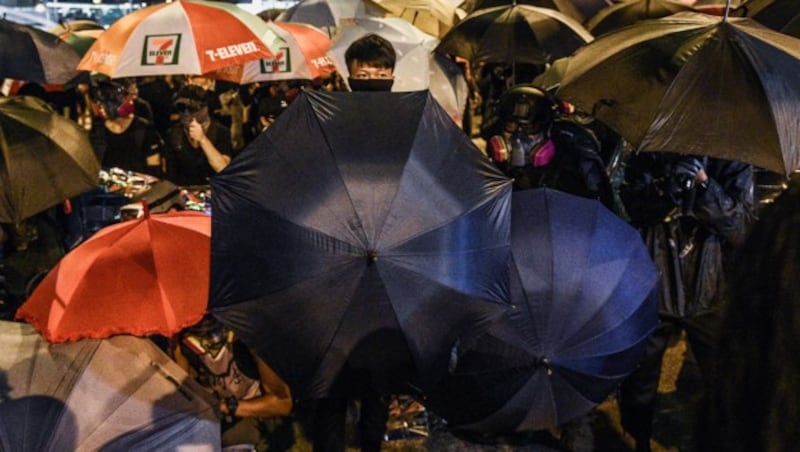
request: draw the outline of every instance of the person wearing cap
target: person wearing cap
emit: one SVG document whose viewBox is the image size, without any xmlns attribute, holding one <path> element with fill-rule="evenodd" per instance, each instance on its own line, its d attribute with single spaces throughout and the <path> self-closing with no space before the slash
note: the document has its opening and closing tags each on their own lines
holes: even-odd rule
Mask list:
<svg viewBox="0 0 800 452">
<path fill-rule="evenodd" d="M 173 103 L 180 116 L 180 121 L 170 128 L 168 136 L 168 146 L 166 154 L 166 173 L 169 180 L 180 186 L 208 184 L 209 178 L 226 167 L 230 162 L 233 154 L 230 130 L 212 119 L 209 113 L 207 92 L 201 87 L 194 85 L 187 85 L 176 93 Z"/>
</svg>

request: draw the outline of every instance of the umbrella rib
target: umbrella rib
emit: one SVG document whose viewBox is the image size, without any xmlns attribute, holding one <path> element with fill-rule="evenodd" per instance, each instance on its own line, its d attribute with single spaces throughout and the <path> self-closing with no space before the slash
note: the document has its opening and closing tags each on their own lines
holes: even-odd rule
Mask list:
<svg viewBox="0 0 800 452">
<path fill-rule="evenodd" d="M 325 127 L 317 114 L 312 114 L 314 119 L 325 143 L 327 149 L 334 163 L 337 163 L 336 155 L 331 151 L 333 148 L 332 144 L 329 138 Z M 344 188 L 351 206 L 354 205 L 354 200 L 344 180 L 341 176 L 341 173 L 337 172 L 337 176 L 341 184 Z M 366 237 L 357 237 L 351 229 L 348 229 L 354 237 L 353 243 L 363 243 L 365 248 L 368 247 Z M 338 210 L 331 209 L 326 206 L 326 210 L 336 218 L 339 219 Z M 353 209 L 354 213 L 358 219 L 359 223 L 363 225 L 362 220 L 357 210 Z M 311 103 L 310 99 L 306 100 Z M 344 223 L 341 220 L 340 223 Z"/>
</svg>

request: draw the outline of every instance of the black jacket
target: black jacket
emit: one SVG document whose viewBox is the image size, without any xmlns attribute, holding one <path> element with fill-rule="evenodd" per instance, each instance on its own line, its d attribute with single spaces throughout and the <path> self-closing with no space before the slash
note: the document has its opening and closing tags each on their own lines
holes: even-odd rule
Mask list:
<svg viewBox="0 0 800 452">
<path fill-rule="evenodd" d="M 692 191 L 677 197 L 671 192 L 670 179 L 672 164 L 676 159 L 687 158 L 670 154 L 643 153 L 631 155 L 626 161 L 624 181 L 619 189 L 624 206 L 632 224 L 640 229 L 653 258 L 662 275 L 661 284 L 660 311 L 663 316 L 681 319 L 687 319 L 718 311 L 724 305 L 725 263 L 732 247 L 742 241 L 755 217 L 755 208 L 753 196 L 753 168 L 747 164 L 710 158 L 706 161 L 705 170 L 709 178 L 707 186 L 696 185 Z"/>
</svg>

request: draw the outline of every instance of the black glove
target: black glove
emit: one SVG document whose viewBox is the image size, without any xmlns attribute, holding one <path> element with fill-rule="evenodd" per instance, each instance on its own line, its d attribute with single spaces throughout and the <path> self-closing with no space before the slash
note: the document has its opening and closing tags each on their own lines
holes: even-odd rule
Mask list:
<svg viewBox="0 0 800 452">
<path fill-rule="evenodd" d="M 681 159 L 673 163 L 670 170 L 669 189 L 670 196 L 675 204 L 684 208 L 690 208 L 693 203 L 689 198 L 693 198 L 693 190 L 695 185 L 697 174 L 703 167 L 702 162 L 696 158 L 690 157 Z"/>
<path fill-rule="evenodd" d="M 693 188 L 696 180 L 697 174 L 704 167 L 698 158 L 684 158 L 672 164 L 670 179 L 670 191 L 676 195 Z"/>
</svg>

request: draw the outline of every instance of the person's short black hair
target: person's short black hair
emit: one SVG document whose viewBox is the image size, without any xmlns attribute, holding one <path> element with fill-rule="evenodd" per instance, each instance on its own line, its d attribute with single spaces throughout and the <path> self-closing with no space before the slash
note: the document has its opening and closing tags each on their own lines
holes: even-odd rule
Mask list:
<svg viewBox="0 0 800 452">
<path fill-rule="evenodd" d="M 184 85 L 175 95 L 173 99 L 173 104 L 177 110 L 187 110 L 191 112 L 195 112 L 208 105 L 207 92 L 202 87 L 194 85 Z"/>
<path fill-rule="evenodd" d="M 372 33 L 364 36 L 352 42 L 348 47 L 345 53 L 345 61 L 348 69 L 356 62 L 369 66 L 380 68 L 389 68 L 394 69 L 396 61 L 396 53 L 391 43 L 386 39 L 376 34 Z"/>
</svg>

